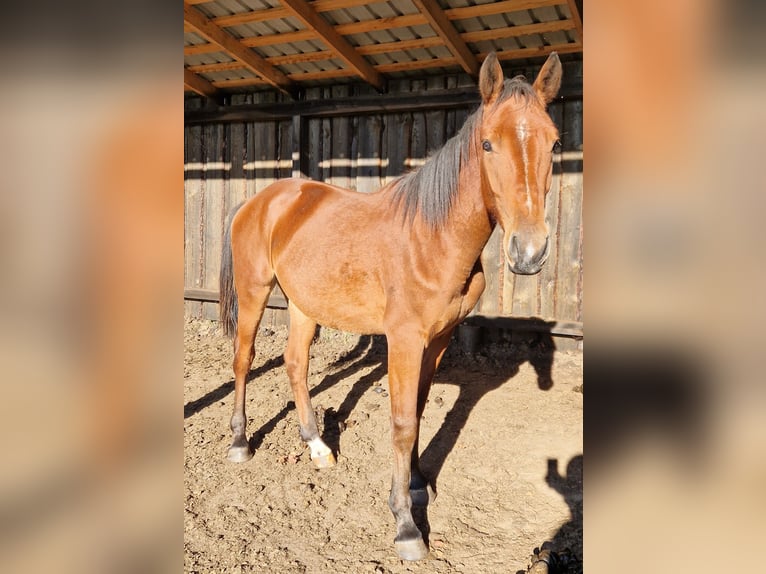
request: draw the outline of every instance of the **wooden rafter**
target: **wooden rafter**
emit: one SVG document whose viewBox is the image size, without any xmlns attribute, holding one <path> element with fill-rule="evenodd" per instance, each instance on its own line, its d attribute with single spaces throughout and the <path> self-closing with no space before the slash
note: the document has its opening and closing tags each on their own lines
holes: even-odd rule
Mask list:
<svg viewBox="0 0 766 574">
<path fill-rule="evenodd" d="M 281 0 L 282 4 L 292 12 L 294 16 L 301 20 L 306 27 L 314 29 L 321 40 L 332 50 L 358 75 L 367 82 L 382 91 L 385 86 L 385 81 L 382 75 L 349 44 L 347 40 L 337 32 L 335 28 L 331 25 L 303 0 Z"/>
<path fill-rule="evenodd" d="M 414 4 L 427 19 L 431 27 L 443 41 L 446 46 L 449 50 L 457 59 L 462 68 L 472 77 L 477 78 L 479 73 L 479 62 L 458 33 L 447 17 L 444 12 L 435 0 L 411 0 Z"/>
<path fill-rule="evenodd" d="M 507 0 L 499 2 L 443 10 L 449 20 L 458 20 L 505 13 L 534 8 L 566 4 L 568 0 Z M 340 36 L 429 24 L 424 14 L 417 13 L 387 18 L 381 18 L 348 23 L 335 26 L 335 30 Z M 311 28 L 292 32 L 242 38 L 241 43 L 251 48 L 316 39 L 318 35 Z M 184 55 L 194 55 L 221 51 L 220 47 L 214 44 L 200 44 L 184 47 Z M 260 14 L 264 20 L 273 19 L 278 15 L 273 10 L 285 10 L 281 8 L 256 11 L 235 15 L 241 19 L 248 15 L 255 21 L 255 14 Z M 349 2 L 353 0 L 318 0 L 310 5 L 321 11 L 335 9 L 329 2 Z M 500 29 L 512 31 L 523 26 Z M 463 35 L 463 41 L 474 41 Z M 221 21 L 222 17 L 213 20 L 214 24 Z M 266 19 L 266 13 L 272 15 Z M 555 22 L 546 22 L 549 26 Z M 540 33 L 532 31 L 527 33 Z"/>
<path fill-rule="evenodd" d="M 557 21 L 462 33 L 461 37 L 466 42 L 474 42 L 536 34 L 574 29 L 576 24 L 570 20 L 559 20 Z M 437 36 L 418 38 L 387 43 L 365 45 L 357 47 L 356 51 L 362 55 L 377 55 L 391 52 L 430 48 L 443 45 L 442 39 Z M 281 65 L 332 60 L 337 57 L 335 53 L 328 50 L 271 57 L 266 59 L 271 65 Z M 197 73 L 204 73 L 240 69 L 244 67 L 241 63 L 235 61 L 189 66 L 188 69 Z"/>
<path fill-rule="evenodd" d="M 260 76 L 268 83 L 286 93 L 290 94 L 295 86 L 288 77 L 223 29 L 217 26 L 189 4 L 184 3 L 184 22 L 190 25 L 201 35 L 211 42 L 220 46 L 234 58 L 243 63 L 246 67 Z"/>
<path fill-rule="evenodd" d="M 584 43 L 583 42 L 583 27 L 582 18 L 580 14 L 575 0 L 567 0 L 567 4 L 569 8 L 571 15 L 573 21 L 574 21 L 577 32 L 577 39 L 580 44 Z"/>
<path fill-rule="evenodd" d="M 218 92 L 217 88 L 207 80 L 189 70 L 190 69 L 184 68 L 184 86 L 189 89 L 203 96 L 214 98 Z"/>
<path fill-rule="evenodd" d="M 293 15 L 287 8 L 268 8 L 219 17 L 213 19 L 214 23 L 222 27 L 279 19 L 291 16 Z M 380 0 L 316 0 L 307 4 L 317 12 L 325 12 L 333 10 L 337 10 L 380 2 Z"/>
<path fill-rule="evenodd" d="M 497 52 L 497 56 L 501 61 L 525 58 L 542 57 L 554 51 L 562 54 L 582 51 L 582 45 L 578 43 L 567 43 L 569 44 L 550 45 Z M 419 70 L 433 68 L 458 66 L 457 58 L 453 57 L 428 60 L 417 60 L 413 61 L 378 65 L 374 68 L 380 73 L 388 73 Z M 289 74 L 290 79 L 298 82 L 336 79 L 349 77 L 354 75 L 353 71 L 345 69 L 327 71 Z M 214 81 L 213 86 L 220 88 L 234 88 L 263 85 L 264 81 L 256 78 L 247 79 L 238 79 Z M 476 58 L 481 62 L 487 57 L 488 53 L 479 53 Z"/>
</svg>

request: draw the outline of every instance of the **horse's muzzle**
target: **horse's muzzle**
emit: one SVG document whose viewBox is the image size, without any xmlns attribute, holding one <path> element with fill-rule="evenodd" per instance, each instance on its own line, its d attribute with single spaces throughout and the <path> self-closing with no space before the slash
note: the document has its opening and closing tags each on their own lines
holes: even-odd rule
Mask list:
<svg viewBox="0 0 766 574">
<path fill-rule="evenodd" d="M 548 256 L 550 243 L 547 234 L 542 242 L 533 241 L 535 239 L 520 240 L 518 234 L 512 234 L 507 251 L 507 257 L 509 269 L 515 274 L 530 275 L 535 274 L 540 271 Z"/>
</svg>

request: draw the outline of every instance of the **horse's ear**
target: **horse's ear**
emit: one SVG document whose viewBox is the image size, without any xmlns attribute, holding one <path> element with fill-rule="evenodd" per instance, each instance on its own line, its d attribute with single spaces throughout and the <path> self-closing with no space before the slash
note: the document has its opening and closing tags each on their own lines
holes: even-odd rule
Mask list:
<svg viewBox="0 0 766 574">
<path fill-rule="evenodd" d="M 560 88 L 562 76 L 562 66 L 559 58 L 556 52 L 551 53 L 543 66 L 534 82 L 533 86 L 536 92 L 546 105 L 552 101 L 556 96 Z"/>
<path fill-rule="evenodd" d="M 491 51 L 485 59 L 480 70 L 479 81 L 479 87 L 483 102 L 486 105 L 492 104 L 502 92 L 504 80 L 502 69 L 495 53 Z"/>
</svg>

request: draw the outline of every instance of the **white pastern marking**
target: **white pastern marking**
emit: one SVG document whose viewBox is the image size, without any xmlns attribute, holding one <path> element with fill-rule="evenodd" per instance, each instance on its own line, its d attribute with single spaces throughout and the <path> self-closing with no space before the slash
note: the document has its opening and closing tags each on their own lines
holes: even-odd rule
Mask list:
<svg viewBox="0 0 766 574">
<path fill-rule="evenodd" d="M 307 442 L 311 452 L 311 458 L 313 459 L 318 457 L 330 455 L 331 451 L 323 441 L 319 438 L 315 438 Z"/>
<path fill-rule="evenodd" d="M 516 130 L 521 146 L 523 163 L 525 187 L 526 189 L 526 206 L 528 214 L 531 215 L 532 207 L 532 202 L 531 191 L 529 183 L 529 172 L 528 165 L 529 161 L 528 154 L 528 133 L 526 120 L 522 119 L 517 126 Z"/>
</svg>

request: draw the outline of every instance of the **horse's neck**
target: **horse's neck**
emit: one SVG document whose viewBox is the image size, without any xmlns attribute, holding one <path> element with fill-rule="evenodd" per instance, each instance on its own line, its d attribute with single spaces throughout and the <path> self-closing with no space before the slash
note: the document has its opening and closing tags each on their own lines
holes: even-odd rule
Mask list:
<svg viewBox="0 0 766 574">
<path fill-rule="evenodd" d="M 471 153 L 464 169 L 462 169 L 459 181 L 459 188 L 450 219 L 449 226 L 454 234 L 462 239 L 461 244 L 466 253 L 466 257 L 478 259 L 495 226 L 494 220 L 486 203 L 486 195 L 482 192 L 483 181 L 478 160 L 476 153 Z"/>
</svg>

